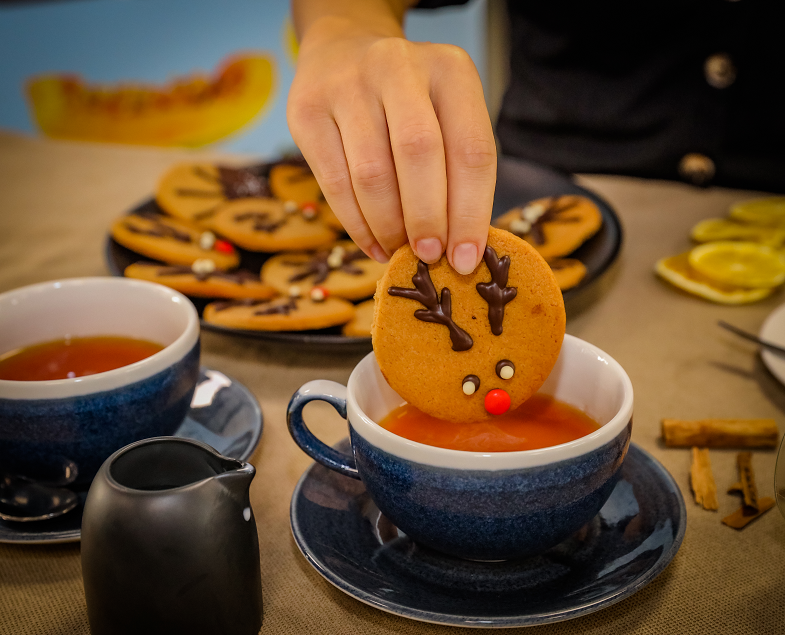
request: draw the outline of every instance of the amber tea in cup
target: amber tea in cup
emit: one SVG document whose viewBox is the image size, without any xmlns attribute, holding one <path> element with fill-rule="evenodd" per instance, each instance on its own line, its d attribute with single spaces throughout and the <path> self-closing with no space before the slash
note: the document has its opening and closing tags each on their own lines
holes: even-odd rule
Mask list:
<svg viewBox="0 0 785 635">
<path fill-rule="evenodd" d="M 142 360 L 162 350 L 163 346 L 154 342 L 129 337 L 113 336 L 63 338 L 24 347 L 0 355 L 0 380 L 25 381 L 41 381 L 73 378 L 100 373 L 119 368 Z"/>
<path fill-rule="evenodd" d="M 599 424 L 580 410 L 550 396 L 537 393 L 515 410 L 485 421 L 465 424 L 458 424 L 433 417 L 408 404 L 397 407 L 378 423 L 381 427 L 404 438 L 427 445 L 449 449 L 473 452 L 508 452 L 539 449 L 558 445 L 578 439 L 598 430 Z"/>
</svg>

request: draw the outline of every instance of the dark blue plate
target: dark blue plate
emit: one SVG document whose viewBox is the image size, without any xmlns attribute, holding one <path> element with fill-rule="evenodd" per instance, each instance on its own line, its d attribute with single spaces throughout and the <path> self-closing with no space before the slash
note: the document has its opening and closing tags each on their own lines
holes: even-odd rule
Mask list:
<svg viewBox="0 0 785 635">
<path fill-rule="evenodd" d="M 632 443 L 621 470 L 621 479 L 599 514 L 572 537 L 540 556 L 522 560 L 501 562 L 475 562 L 458 559 L 418 546 L 383 517 L 359 482 L 315 464 L 302 476 L 294 492 L 291 505 L 292 532 L 300 550 L 321 575 L 343 591 L 361 601 L 388 612 L 425 622 L 474 627 L 516 627 L 556 622 L 591 613 L 626 598 L 653 580 L 670 562 L 679 548 L 686 529 L 686 512 L 681 492 L 672 477 L 656 459 Z M 340 450 L 349 451 L 348 439 L 339 444 Z"/>
<path fill-rule="evenodd" d="M 577 286 L 562 292 L 566 303 L 578 296 L 607 270 L 617 257 L 621 247 L 623 236 L 621 224 L 614 210 L 604 199 L 575 183 L 571 175 L 535 163 L 509 157 L 499 157 L 496 188 L 492 215 L 496 218 L 510 209 L 538 198 L 570 194 L 586 196 L 596 203 L 602 215 L 603 223 L 599 231 L 568 257 L 580 260 L 586 266 L 587 274 Z M 348 337 L 341 334 L 341 327 L 309 331 L 272 332 L 222 327 L 202 321 L 202 328 L 232 335 L 239 335 L 292 345 L 303 345 L 341 351 L 370 350 L 370 337 Z M 105 248 L 106 263 L 112 275 L 121 276 L 126 267 L 135 262 L 149 259 L 120 245 L 108 235 L 106 239 Z M 257 273 L 270 254 L 254 253 L 239 249 L 242 267 Z M 162 212 L 153 199 L 149 199 L 130 211 Z M 202 298 L 191 298 L 200 314 L 210 300 Z"/>
<path fill-rule="evenodd" d="M 245 386 L 213 370 L 202 368 L 200 377 L 191 407 L 185 419 L 173 436 L 203 441 L 225 456 L 245 461 L 252 455 L 259 442 L 263 427 L 262 413 L 257 400 Z M 87 490 L 79 492 L 80 504 L 75 510 L 55 519 L 28 523 L 9 522 L 0 520 L 0 543 L 17 543 L 27 544 L 75 542 L 80 540 L 82 508 L 87 495 Z"/>
</svg>

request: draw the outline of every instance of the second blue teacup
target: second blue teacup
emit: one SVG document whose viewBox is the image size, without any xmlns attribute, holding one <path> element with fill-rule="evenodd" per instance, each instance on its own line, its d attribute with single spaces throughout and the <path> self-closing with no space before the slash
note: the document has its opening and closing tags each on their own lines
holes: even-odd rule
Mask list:
<svg viewBox="0 0 785 635">
<path fill-rule="evenodd" d="M 327 380 L 310 381 L 297 391 L 289 404 L 288 422 L 291 435 L 301 448 L 318 462 L 349 477 L 361 479 L 377 506 L 398 528 L 420 544 L 459 557 L 478 560 L 501 560 L 539 554 L 570 536 L 596 515 L 613 491 L 629 444 L 632 424 L 633 390 L 628 376 L 617 362 L 595 346 L 566 334 L 559 359 L 540 391 L 584 411 L 602 426 L 595 432 L 569 443 L 535 450 L 487 453 L 452 450 L 421 444 L 392 433 L 376 424 L 404 400 L 387 384 L 371 352 L 353 370 L 347 387 Z M 348 420 L 353 455 L 344 454 L 322 443 L 307 429 L 302 416 L 303 407 L 312 400 L 328 401 Z"/>
</svg>

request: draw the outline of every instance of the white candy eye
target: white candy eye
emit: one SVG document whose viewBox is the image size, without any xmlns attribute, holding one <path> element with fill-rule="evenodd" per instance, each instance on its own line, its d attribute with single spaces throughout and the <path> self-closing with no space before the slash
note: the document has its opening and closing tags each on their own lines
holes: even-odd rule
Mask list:
<svg viewBox="0 0 785 635">
<path fill-rule="evenodd" d="M 474 375 L 469 375 L 464 378 L 462 386 L 463 391 L 465 395 L 469 396 L 473 394 L 478 390 L 480 385 L 480 381 L 478 377 Z"/>
<path fill-rule="evenodd" d="M 515 368 L 514 364 L 508 360 L 502 360 L 496 364 L 496 373 L 501 379 L 506 380 L 510 379 L 514 376 Z"/>
<path fill-rule="evenodd" d="M 302 289 L 297 285 L 291 285 L 288 289 L 288 293 L 289 297 L 294 298 L 299 298 L 302 294 Z"/>
<path fill-rule="evenodd" d="M 199 245 L 202 250 L 208 251 L 212 249 L 216 241 L 216 235 L 210 231 L 205 231 L 200 235 L 199 240 Z"/>
<path fill-rule="evenodd" d="M 291 214 L 297 212 L 299 208 L 298 204 L 292 200 L 287 200 L 284 204 L 284 209 L 286 213 Z"/>
<path fill-rule="evenodd" d="M 213 273 L 216 269 L 216 264 L 210 259 L 205 258 L 201 258 L 194 261 L 191 266 L 193 273 L 198 275 L 203 274 L 201 275 Z"/>
</svg>

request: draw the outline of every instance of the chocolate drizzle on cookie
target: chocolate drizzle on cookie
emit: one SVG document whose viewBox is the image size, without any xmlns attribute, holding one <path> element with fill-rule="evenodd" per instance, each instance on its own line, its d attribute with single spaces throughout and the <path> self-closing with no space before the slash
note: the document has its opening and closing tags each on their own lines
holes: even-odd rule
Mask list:
<svg viewBox="0 0 785 635">
<path fill-rule="evenodd" d="M 270 197 L 271 193 L 269 186 L 267 177 L 257 173 L 247 168 L 233 168 L 222 166 L 218 166 L 219 178 L 224 194 L 227 199 Z"/>
<path fill-rule="evenodd" d="M 208 182 L 220 186 L 221 190 L 204 190 L 193 188 L 177 188 L 176 193 L 181 196 L 210 198 L 215 197 L 222 197 L 228 199 L 270 197 L 271 195 L 266 174 L 267 170 L 266 165 L 243 168 L 234 168 L 226 166 L 217 166 L 218 176 L 213 174 L 199 166 L 194 167 L 193 171 L 195 175 Z"/>
<path fill-rule="evenodd" d="M 156 271 L 156 276 L 177 275 L 185 275 L 192 274 L 198 281 L 205 281 L 211 278 L 217 278 L 241 285 L 247 282 L 258 281 L 259 277 L 246 270 L 238 270 L 233 272 L 229 272 L 218 270 L 211 272 L 205 272 L 195 273 L 191 267 L 181 266 L 161 266 Z"/>
<path fill-rule="evenodd" d="M 215 311 L 218 312 L 237 307 L 251 307 L 269 303 L 270 299 L 260 299 L 247 298 L 243 299 L 230 300 L 215 302 L 211 304 Z"/>
<path fill-rule="evenodd" d="M 509 268 L 511 263 L 509 255 L 505 255 L 500 259 L 492 247 L 486 246 L 483 258 L 491 274 L 491 283 L 478 283 L 476 287 L 479 294 L 489 304 L 488 316 L 492 333 L 497 336 L 502 334 L 503 330 L 504 306 L 517 296 L 517 289 L 513 287 L 507 287 Z"/>
<path fill-rule="evenodd" d="M 252 230 L 257 231 L 261 231 L 269 233 L 273 233 L 286 224 L 288 217 L 284 217 L 276 221 L 270 220 L 270 213 L 266 212 L 258 212 L 250 211 L 237 214 L 234 216 L 234 220 L 240 222 L 248 220 L 253 220 Z"/>
<path fill-rule="evenodd" d="M 193 243 L 192 236 L 188 233 L 177 229 L 161 222 L 152 215 L 138 215 L 153 223 L 152 227 L 148 228 L 141 228 L 127 222 L 124 225 L 129 232 L 140 235 L 144 235 L 162 238 L 170 238 L 182 243 Z"/>
<path fill-rule="evenodd" d="M 286 303 L 271 306 L 254 312 L 254 315 L 259 316 L 280 314 L 288 316 L 290 313 L 298 308 L 296 298 L 292 297 L 289 297 Z"/>
<path fill-rule="evenodd" d="M 521 211 L 521 215 L 524 221 L 530 225 L 528 231 L 522 232 L 516 231 L 511 226 L 510 231 L 520 237 L 526 236 L 530 236 L 533 242 L 538 245 L 543 245 L 546 241 L 543 228 L 543 223 L 575 223 L 581 220 L 579 217 L 565 217 L 561 215 L 569 211 L 578 206 L 578 201 L 575 197 L 569 196 L 562 196 L 560 197 L 551 197 L 545 205 L 543 211 L 534 219 L 525 218 L 525 208 Z"/>
<path fill-rule="evenodd" d="M 419 309 L 414 312 L 414 317 L 422 321 L 445 325 L 449 330 L 453 351 L 466 351 L 472 347 L 473 341 L 469 334 L 458 326 L 451 317 L 451 294 L 448 288 L 443 288 L 440 297 L 436 290 L 429 273 L 428 265 L 422 261 L 418 261 L 417 272 L 412 278 L 415 288 L 390 287 L 387 292 L 391 295 L 415 300 L 424 305 L 427 309 Z"/>
<path fill-rule="evenodd" d="M 364 270 L 352 264 L 356 261 L 369 258 L 365 253 L 358 249 L 353 251 L 343 253 L 337 266 L 332 266 L 330 262 L 331 255 L 336 252 L 321 251 L 317 252 L 307 261 L 283 261 L 282 264 L 289 266 L 305 267 L 302 271 L 294 274 L 287 280 L 291 282 L 297 282 L 314 275 L 313 284 L 319 284 L 325 281 L 332 271 L 341 271 L 353 275 L 362 275 Z"/>
</svg>

